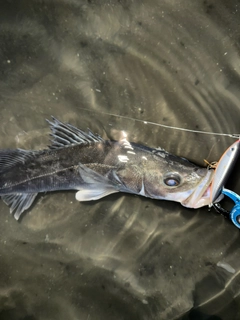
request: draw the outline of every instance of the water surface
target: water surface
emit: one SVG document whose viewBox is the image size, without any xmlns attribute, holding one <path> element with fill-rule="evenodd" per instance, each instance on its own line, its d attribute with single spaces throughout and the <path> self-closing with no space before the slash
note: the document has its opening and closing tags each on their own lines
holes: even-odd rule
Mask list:
<svg viewBox="0 0 240 320">
<path fill-rule="evenodd" d="M 129 140 L 153 147 L 160 147 L 204 166 L 203 159 L 217 160 L 234 139 L 224 136 L 199 134 L 179 131 L 120 117 L 125 117 L 196 130 L 226 133 L 239 133 L 240 70 L 239 57 L 239 1 L 159 1 L 155 0 L 131 1 L 9 1 L 2 4 L 0 15 L 0 148 L 40 149 L 49 144 L 49 130 L 45 119 L 52 115 L 83 129 L 89 128 L 106 138 L 119 139 L 122 129 L 126 132 Z M 130 195 L 116 194 L 95 202 L 78 203 L 73 192 L 58 192 L 41 196 L 19 222 L 15 221 L 4 203 L 0 202 L 0 284 L 0 319 L 14 320 L 95 319 L 240 319 L 239 284 L 239 230 L 221 216 L 205 208 L 196 210 L 186 209 L 177 203 L 153 200 Z M 240 192 L 239 163 L 228 185 L 236 192 Z M 119 115 L 111 116 L 104 113 Z"/>
</svg>

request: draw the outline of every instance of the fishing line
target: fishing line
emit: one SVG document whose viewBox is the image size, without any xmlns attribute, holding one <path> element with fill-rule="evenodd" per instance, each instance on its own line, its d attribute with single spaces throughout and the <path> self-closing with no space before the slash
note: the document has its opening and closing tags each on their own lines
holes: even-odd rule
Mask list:
<svg viewBox="0 0 240 320">
<path fill-rule="evenodd" d="M 215 132 L 203 131 L 199 130 L 195 130 L 184 128 L 172 126 L 156 123 L 151 121 L 147 121 L 139 119 L 126 116 L 119 115 L 106 112 L 93 110 L 89 110 L 88 108 L 80 107 L 80 109 L 85 110 L 89 112 L 98 113 L 105 115 L 116 117 L 118 117 L 122 119 L 125 119 L 138 122 L 143 122 L 141 123 L 153 125 L 169 129 L 173 129 L 181 131 L 196 133 L 210 135 L 223 136 L 230 137 L 235 139 L 239 139 L 240 137 L 240 133 L 238 134 L 231 134 Z"/>
</svg>

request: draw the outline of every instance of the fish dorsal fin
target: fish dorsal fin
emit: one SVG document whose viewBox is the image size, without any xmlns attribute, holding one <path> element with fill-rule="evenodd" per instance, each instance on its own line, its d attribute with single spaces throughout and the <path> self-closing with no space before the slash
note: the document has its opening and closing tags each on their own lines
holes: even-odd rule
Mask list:
<svg viewBox="0 0 240 320">
<path fill-rule="evenodd" d="M 60 148 L 68 145 L 77 144 L 87 144 L 95 142 L 100 142 L 105 141 L 98 135 L 94 135 L 89 129 L 85 132 L 69 124 L 63 123 L 55 118 L 53 117 L 52 116 L 52 121 L 47 120 L 47 121 L 50 125 L 51 133 L 52 131 L 51 136 L 53 139 L 51 140 L 52 144 L 48 148 L 55 149 Z"/>
<path fill-rule="evenodd" d="M 16 164 L 24 163 L 28 160 L 32 158 L 37 153 L 33 151 L 24 150 L 20 149 L 10 150 L 12 149 L 2 149 L 4 150 L 0 150 L 0 173 L 4 172 L 4 171 L 8 170 L 14 166 L 18 165 Z"/>
<path fill-rule="evenodd" d="M 30 207 L 34 200 L 37 195 L 37 193 L 30 194 L 24 193 L 26 194 L 16 193 L 18 194 L 14 194 L 4 195 L 2 196 L 2 200 L 10 207 L 10 211 L 11 215 L 13 212 L 15 220 L 18 220 L 22 213 Z"/>
</svg>

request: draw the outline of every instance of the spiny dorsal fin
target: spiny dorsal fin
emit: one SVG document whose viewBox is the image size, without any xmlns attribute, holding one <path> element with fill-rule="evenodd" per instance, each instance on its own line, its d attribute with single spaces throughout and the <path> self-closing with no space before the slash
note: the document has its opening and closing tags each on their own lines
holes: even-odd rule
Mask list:
<svg viewBox="0 0 240 320">
<path fill-rule="evenodd" d="M 88 128 L 88 132 L 85 132 L 69 124 L 63 123 L 55 118 L 53 117 L 52 116 L 52 121 L 46 120 L 50 125 L 50 128 L 52 132 L 51 135 L 53 137 L 52 141 L 51 139 L 52 145 L 48 147 L 52 149 L 60 148 L 71 144 L 87 144 L 95 142 L 100 142 L 105 141 L 98 135 L 94 135 Z"/>
<path fill-rule="evenodd" d="M 33 151 L 18 149 L 13 150 L 9 149 L 2 149 L 4 150 L 0 150 L 0 173 L 4 172 L 4 171 L 8 170 L 16 165 L 21 163 L 25 163 L 26 160 L 33 158 L 33 156 L 38 152 Z"/>
</svg>

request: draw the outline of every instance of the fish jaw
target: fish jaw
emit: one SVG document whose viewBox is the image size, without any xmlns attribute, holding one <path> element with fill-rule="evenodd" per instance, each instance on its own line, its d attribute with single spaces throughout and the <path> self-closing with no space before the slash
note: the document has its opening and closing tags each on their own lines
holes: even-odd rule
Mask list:
<svg viewBox="0 0 240 320">
<path fill-rule="evenodd" d="M 211 186 L 214 174 L 214 170 L 207 170 L 207 172 L 203 179 L 201 180 L 190 196 L 180 203 L 184 206 L 188 208 L 192 208 L 196 209 L 211 204 L 211 197 L 210 199 L 211 191 Z"/>
</svg>

